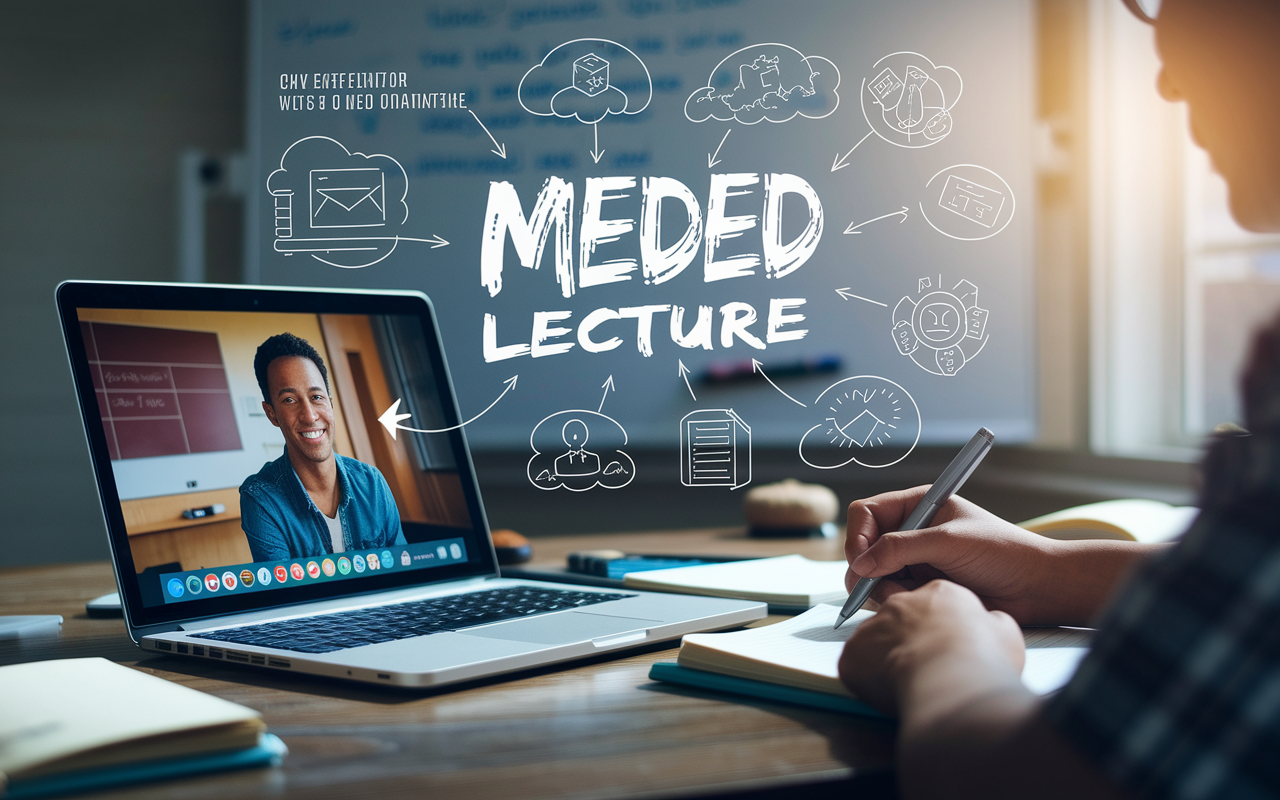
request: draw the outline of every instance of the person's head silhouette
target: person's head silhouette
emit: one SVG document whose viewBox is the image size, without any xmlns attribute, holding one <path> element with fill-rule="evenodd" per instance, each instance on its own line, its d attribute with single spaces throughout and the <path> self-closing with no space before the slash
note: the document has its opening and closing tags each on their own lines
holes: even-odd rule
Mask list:
<svg viewBox="0 0 1280 800">
<path fill-rule="evenodd" d="M 562 431 L 562 435 L 565 442 L 568 447 L 573 450 L 580 450 L 584 448 L 588 439 L 589 432 L 585 423 L 577 419 L 571 419 L 564 424 Z"/>
</svg>

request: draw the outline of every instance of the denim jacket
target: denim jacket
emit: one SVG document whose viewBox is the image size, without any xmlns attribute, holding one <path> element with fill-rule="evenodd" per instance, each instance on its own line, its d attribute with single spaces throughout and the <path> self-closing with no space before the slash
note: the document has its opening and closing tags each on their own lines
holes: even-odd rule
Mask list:
<svg viewBox="0 0 1280 800">
<path fill-rule="evenodd" d="M 287 451 L 281 457 L 265 464 L 259 472 L 245 480 L 240 487 L 241 520 L 254 562 L 284 560 L 329 554 L 333 552 L 330 534 L 323 515 L 313 502 L 293 469 Z M 346 550 L 366 550 L 405 542 L 396 505 L 388 485 L 378 470 L 355 459 L 335 454 L 340 498 L 338 513 Z"/>
</svg>

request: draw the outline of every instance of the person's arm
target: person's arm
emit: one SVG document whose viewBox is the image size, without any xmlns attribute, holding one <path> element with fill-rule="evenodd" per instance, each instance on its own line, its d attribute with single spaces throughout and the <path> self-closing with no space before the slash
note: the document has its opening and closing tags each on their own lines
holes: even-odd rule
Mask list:
<svg viewBox="0 0 1280 800">
<path fill-rule="evenodd" d="M 1054 733 L 1040 715 L 1040 701 L 1023 686 L 1019 678 L 1024 656 L 1021 633 L 1011 617 L 1003 612 L 986 610 L 975 594 L 949 581 L 937 580 L 915 591 L 900 592 L 885 600 L 876 616 L 862 623 L 849 641 L 840 660 L 840 678 L 861 698 L 899 718 L 898 779 L 904 798 L 967 797 L 995 800 L 1002 798 L 1111 798 L 1124 796 Z"/>
<path fill-rule="evenodd" d="M 381 472 L 373 469 L 373 490 L 376 506 L 381 517 L 380 527 L 383 532 L 382 539 L 384 545 L 403 545 L 407 544 L 402 527 L 401 520 L 395 500 L 389 486 Z"/>
<path fill-rule="evenodd" d="M 245 534 L 254 562 L 286 560 L 296 557 L 290 550 L 283 530 L 254 493 L 246 490 L 242 487 L 240 492 L 241 526 Z"/>
<path fill-rule="evenodd" d="M 871 598 L 881 602 L 896 593 L 915 588 L 937 578 L 946 578 L 973 590 L 988 608 L 1008 612 L 1020 624 L 1053 624 L 1084 625 L 1095 619 L 1114 589 L 1137 562 L 1166 546 L 1107 540 L 1057 541 L 1022 529 L 957 496 L 939 511 L 931 527 L 911 532 L 897 532 L 898 527 L 923 496 L 928 487 L 922 486 L 907 490 L 886 493 L 850 504 L 845 552 L 851 566 L 845 581 L 850 589 L 859 577 L 885 577 Z"/>
</svg>

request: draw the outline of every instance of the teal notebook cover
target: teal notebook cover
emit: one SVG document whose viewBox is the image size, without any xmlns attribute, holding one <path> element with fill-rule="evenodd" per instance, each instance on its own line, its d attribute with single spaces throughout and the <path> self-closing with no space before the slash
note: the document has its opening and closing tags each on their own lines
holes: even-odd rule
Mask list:
<svg viewBox="0 0 1280 800">
<path fill-rule="evenodd" d="M 258 745 L 248 749 L 113 766 L 38 778 L 27 781 L 14 781 L 2 795 L 5 800 L 25 800 L 55 796 L 220 771 L 253 767 L 279 765 L 287 751 L 286 745 L 272 733 L 261 734 Z"/>
<path fill-rule="evenodd" d="M 761 681 L 688 668 L 673 662 L 657 662 L 652 665 L 649 675 L 650 679 L 703 689 L 724 692 L 752 698 L 768 700 L 885 720 L 891 719 L 864 702 L 851 698 Z"/>
</svg>

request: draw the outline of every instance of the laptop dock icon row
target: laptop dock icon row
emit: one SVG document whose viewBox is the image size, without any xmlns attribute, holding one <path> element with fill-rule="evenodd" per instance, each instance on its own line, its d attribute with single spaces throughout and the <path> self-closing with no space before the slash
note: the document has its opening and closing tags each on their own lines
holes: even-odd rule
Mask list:
<svg viewBox="0 0 1280 800">
<path fill-rule="evenodd" d="M 166 602 L 188 601 L 225 593 L 281 588 L 285 586 L 331 579 L 355 578 L 394 569 L 420 569 L 467 561 L 465 542 L 459 538 L 360 552 L 303 558 L 290 561 L 240 565 L 160 575 Z"/>
</svg>

